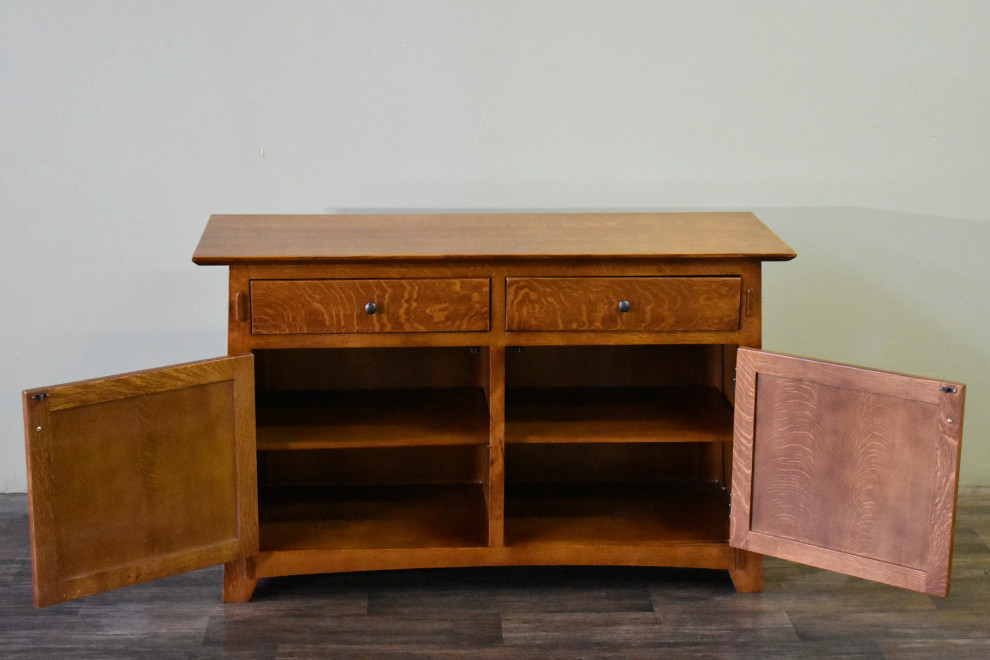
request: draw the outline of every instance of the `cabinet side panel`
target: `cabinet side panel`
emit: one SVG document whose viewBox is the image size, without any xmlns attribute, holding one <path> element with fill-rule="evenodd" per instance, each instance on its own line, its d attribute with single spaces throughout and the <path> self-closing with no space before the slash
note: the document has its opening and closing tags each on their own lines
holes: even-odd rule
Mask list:
<svg viewBox="0 0 990 660">
<path fill-rule="evenodd" d="M 228 306 L 228 355 L 240 355 L 248 352 L 251 347 L 251 334 L 250 271 L 248 266 L 235 266 L 229 267 Z"/>
</svg>

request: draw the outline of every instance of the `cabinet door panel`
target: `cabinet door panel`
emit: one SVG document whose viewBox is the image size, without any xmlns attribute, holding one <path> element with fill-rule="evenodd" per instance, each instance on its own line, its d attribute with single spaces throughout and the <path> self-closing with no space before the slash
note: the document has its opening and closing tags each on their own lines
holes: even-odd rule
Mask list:
<svg viewBox="0 0 990 660">
<path fill-rule="evenodd" d="M 961 434 L 964 385 L 834 364 L 740 348 L 738 352 L 730 544 L 736 547 L 936 595 L 948 593 Z"/>
<path fill-rule="evenodd" d="M 257 540 L 253 357 L 245 356 L 206 361 L 24 392 L 24 401 L 35 603 L 42 606 L 228 561 L 245 555 Z"/>
</svg>

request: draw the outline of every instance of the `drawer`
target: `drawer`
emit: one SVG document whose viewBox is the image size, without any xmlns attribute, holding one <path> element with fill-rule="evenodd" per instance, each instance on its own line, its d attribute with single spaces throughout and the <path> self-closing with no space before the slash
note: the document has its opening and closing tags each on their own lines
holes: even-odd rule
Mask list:
<svg viewBox="0 0 990 660">
<path fill-rule="evenodd" d="M 731 331 L 739 329 L 740 313 L 741 278 L 737 276 L 707 277 L 584 277 L 508 278 L 506 286 L 506 330 L 511 331 Z"/>
<path fill-rule="evenodd" d="M 444 332 L 487 331 L 489 327 L 489 280 L 480 278 L 467 279 L 449 278 L 410 278 L 403 279 L 252 280 L 250 288 L 252 334 L 262 334 L 413 332 Z"/>
</svg>

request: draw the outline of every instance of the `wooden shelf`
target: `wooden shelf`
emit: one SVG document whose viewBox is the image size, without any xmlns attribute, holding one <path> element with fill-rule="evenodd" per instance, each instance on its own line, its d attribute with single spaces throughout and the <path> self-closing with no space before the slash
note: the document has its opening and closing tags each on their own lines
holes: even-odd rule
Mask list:
<svg viewBox="0 0 990 660">
<path fill-rule="evenodd" d="M 522 546 L 546 544 L 628 545 L 674 543 L 727 543 L 729 527 L 729 511 L 728 494 L 715 484 L 691 481 L 648 484 L 506 484 L 505 537 L 507 546 Z"/>
<path fill-rule="evenodd" d="M 508 391 L 506 405 L 506 443 L 638 443 L 675 442 L 724 442 L 732 440 L 733 409 L 721 392 L 711 387 L 666 387 L 662 388 L 597 388 L 513 389 Z"/>
<path fill-rule="evenodd" d="M 487 512 L 483 488 L 480 484 L 356 486 L 307 488 L 286 488 L 262 492 L 259 512 L 260 526 L 260 547 L 261 551 L 323 549 L 327 550 L 479 547 L 487 544 Z"/>
<path fill-rule="evenodd" d="M 264 393 L 259 394 L 257 405 L 257 447 L 261 451 L 376 447 L 394 447 L 452 445 L 486 445 L 489 441 L 489 418 L 484 391 L 479 388 L 447 388 L 410 390 L 348 390 Z"/>
</svg>

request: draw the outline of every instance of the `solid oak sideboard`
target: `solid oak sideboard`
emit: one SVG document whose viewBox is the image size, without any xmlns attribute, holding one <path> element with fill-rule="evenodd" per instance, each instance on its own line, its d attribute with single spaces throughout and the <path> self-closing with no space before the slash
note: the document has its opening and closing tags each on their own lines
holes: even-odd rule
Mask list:
<svg viewBox="0 0 990 660">
<path fill-rule="evenodd" d="M 224 562 L 224 600 L 249 601 L 259 578 L 325 572 L 501 565 L 632 565 L 727 569 L 738 591 L 762 590 L 761 555 L 772 555 L 937 595 L 948 591 L 964 392 L 963 385 L 767 353 L 761 347 L 761 262 L 794 258 L 792 250 L 750 213 L 617 213 L 613 214 L 219 215 L 211 217 L 193 258 L 197 264 L 229 266 L 228 357 L 24 392 L 35 602 L 40 606 Z"/>
</svg>

